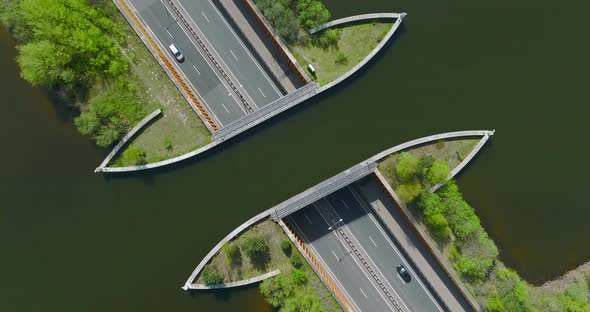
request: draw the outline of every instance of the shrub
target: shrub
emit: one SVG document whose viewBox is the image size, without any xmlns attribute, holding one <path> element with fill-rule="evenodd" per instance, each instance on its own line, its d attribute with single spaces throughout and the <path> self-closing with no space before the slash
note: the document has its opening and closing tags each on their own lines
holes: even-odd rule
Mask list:
<svg viewBox="0 0 590 312">
<path fill-rule="evenodd" d="M 239 249 L 237 245 L 230 243 L 228 243 L 223 246 L 222 250 L 226 255 L 226 263 L 230 265 L 233 264 L 241 264 L 241 257 Z"/>
<path fill-rule="evenodd" d="M 163 144 L 166 150 L 171 151 L 173 148 L 173 144 L 170 138 L 169 137 L 165 137 L 163 141 Z"/>
<path fill-rule="evenodd" d="M 339 49 L 336 55 L 335 63 L 340 64 L 345 64 L 349 61 L 348 60 L 347 56 L 344 51 L 340 50 Z"/>
<path fill-rule="evenodd" d="M 571 298 L 575 301 L 583 303 L 588 303 L 588 288 L 587 284 L 583 281 L 578 281 L 567 287 L 565 291 L 564 290 L 564 295 Z"/>
<path fill-rule="evenodd" d="M 207 285 L 214 285 L 223 283 L 224 279 L 222 275 L 219 272 L 207 265 L 208 266 L 205 266 L 202 272 L 202 278 L 203 282 Z"/>
<path fill-rule="evenodd" d="M 290 262 L 293 267 L 297 268 L 301 268 L 303 265 L 304 264 L 302 256 L 298 253 L 292 253 L 290 257 Z"/>
<path fill-rule="evenodd" d="M 128 147 L 123 153 L 122 158 L 125 163 L 128 163 L 136 165 L 142 165 L 146 163 L 146 153 L 142 150 L 140 148 L 134 147 Z"/>
<path fill-rule="evenodd" d="M 281 274 L 274 277 L 265 280 L 260 284 L 259 288 L 261 293 L 265 298 L 266 301 L 274 307 L 277 308 L 283 305 L 286 299 L 292 296 L 295 286 L 291 278 L 288 278 L 285 274 Z"/>
<path fill-rule="evenodd" d="M 292 281 L 297 285 L 301 285 L 307 282 L 307 276 L 304 271 L 297 269 L 296 269 L 292 271 L 291 276 Z"/>
<path fill-rule="evenodd" d="M 422 190 L 422 186 L 417 180 L 402 184 L 395 190 L 396 193 L 403 202 L 406 203 L 412 202 L 420 193 Z"/>
<path fill-rule="evenodd" d="M 448 239 L 451 233 L 451 230 L 445 217 L 440 213 L 436 213 L 426 217 L 426 220 L 431 231 L 431 232 L 435 238 L 440 240 L 444 240 Z"/>
<path fill-rule="evenodd" d="M 447 178 L 450 172 L 448 166 L 446 162 L 441 160 L 436 160 L 438 161 L 434 161 L 428 172 L 426 176 L 427 180 L 433 185 L 434 185 L 442 181 L 446 178 Z"/>
<path fill-rule="evenodd" d="M 260 237 L 253 237 L 248 239 L 243 243 L 242 248 L 243 252 L 247 255 L 255 266 L 260 267 L 264 267 L 268 261 L 270 256 L 269 248 L 264 239 Z"/>
<path fill-rule="evenodd" d="M 292 251 L 292 246 L 290 241 L 288 240 L 282 240 L 280 244 L 280 247 L 284 254 L 288 256 L 290 256 Z"/>
<path fill-rule="evenodd" d="M 488 311 L 493 312 L 501 312 L 505 311 L 505 309 L 503 303 L 499 297 L 497 293 L 487 298 L 487 307 Z"/>
<path fill-rule="evenodd" d="M 396 168 L 396 172 L 399 177 L 404 181 L 410 181 L 416 177 L 419 161 L 419 159 L 406 152 L 404 152 L 399 155 L 399 157 Z"/>
</svg>

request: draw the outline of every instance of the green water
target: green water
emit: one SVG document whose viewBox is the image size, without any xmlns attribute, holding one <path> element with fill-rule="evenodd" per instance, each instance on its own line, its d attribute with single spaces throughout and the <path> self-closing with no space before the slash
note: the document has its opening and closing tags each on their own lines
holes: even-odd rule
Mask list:
<svg viewBox="0 0 590 312">
<path fill-rule="evenodd" d="M 202 257 L 228 232 L 253 215 L 392 145 L 434 133 L 466 129 L 498 129 L 490 144 L 460 178 L 461 187 L 500 249 L 503 260 L 528 280 L 536 283 L 553 278 L 590 259 L 590 211 L 586 202 L 589 149 L 586 138 L 590 44 L 585 15 L 590 6 L 588 1 L 456 1 L 374 0 L 370 1 L 326 0 L 335 17 L 380 11 L 409 12 L 397 39 L 367 69 L 330 94 L 320 96 L 201 157 L 171 168 L 127 176 L 104 176 L 91 173 L 107 153 L 76 133 L 68 110 L 50 101 L 45 91 L 30 86 L 18 77 L 14 45 L 5 31 L 0 33 L 0 89 L 3 107 L 0 129 L 1 155 L 0 256 L 3 284 L 0 294 L 0 311 L 270 311 L 254 288 L 191 295 L 179 288 Z"/>
</svg>

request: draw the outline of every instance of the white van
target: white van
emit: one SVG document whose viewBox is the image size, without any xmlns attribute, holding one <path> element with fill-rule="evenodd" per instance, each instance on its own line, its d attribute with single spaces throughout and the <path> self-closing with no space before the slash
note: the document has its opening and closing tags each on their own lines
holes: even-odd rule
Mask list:
<svg viewBox="0 0 590 312">
<path fill-rule="evenodd" d="M 182 54 L 173 43 L 169 47 L 170 50 L 178 61 L 181 62 L 184 60 L 184 56 Z"/>
</svg>

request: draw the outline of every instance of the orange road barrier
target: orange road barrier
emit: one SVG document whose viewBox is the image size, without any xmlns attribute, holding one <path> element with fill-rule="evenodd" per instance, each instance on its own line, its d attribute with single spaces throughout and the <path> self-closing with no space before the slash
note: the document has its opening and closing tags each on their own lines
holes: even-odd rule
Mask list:
<svg viewBox="0 0 590 312">
<path fill-rule="evenodd" d="M 179 84 L 189 97 L 195 106 L 203 116 L 214 131 L 220 130 L 219 128 L 212 119 L 203 107 L 201 106 L 196 97 L 192 92 L 176 70 L 170 63 L 154 41 L 150 36 L 126 3 L 122 0 L 117 0 L 117 1 L 125 11 L 135 25 L 142 33 L 152 48 L 156 53 L 160 59 L 166 66 L 169 71 L 176 79 Z"/>
<path fill-rule="evenodd" d="M 329 277 L 323 268 L 319 265 L 317 261 L 310 252 L 305 245 L 291 229 L 285 222 L 285 225 L 289 230 L 295 239 L 298 244 L 308 257 L 311 261 L 314 266 L 324 279 L 332 290 L 334 294 L 338 297 L 344 306 L 345 310 L 349 312 L 355 311 L 351 309 L 350 305 L 347 300 L 344 296 Z"/>
</svg>

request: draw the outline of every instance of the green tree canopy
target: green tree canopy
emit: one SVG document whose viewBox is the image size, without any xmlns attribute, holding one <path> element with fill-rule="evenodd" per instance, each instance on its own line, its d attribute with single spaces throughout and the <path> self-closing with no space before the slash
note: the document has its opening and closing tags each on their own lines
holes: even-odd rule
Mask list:
<svg viewBox="0 0 590 312">
<path fill-rule="evenodd" d="M 416 173 L 417 175 L 418 169 L 419 159 L 412 155 L 406 152 L 404 152 L 399 155 L 399 158 L 396 167 L 396 173 L 402 180 L 406 182 L 416 178 Z"/>
<path fill-rule="evenodd" d="M 51 85 L 63 83 L 70 83 L 97 77 L 113 77 L 122 73 L 129 67 L 111 36 L 118 35 L 117 30 L 110 19 L 91 7 L 86 0 L 57 0 L 53 1 L 37 0 L 21 0 L 18 6 L 19 16 L 30 31 L 31 37 L 29 41 L 19 48 L 20 53 L 17 60 L 21 68 L 21 74 L 23 78 L 35 85 Z"/>
<path fill-rule="evenodd" d="M 421 192 L 422 190 L 422 185 L 416 180 L 415 180 L 400 185 L 395 191 L 396 193 L 403 202 L 406 203 L 412 202 Z"/>
<path fill-rule="evenodd" d="M 299 20 L 300 24 L 309 29 L 316 27 L 325 23 L 330 19 L 331 15 L 330 13 L 320 0 L 298 0 L 296 5 L 299 16 Z"/>
<path fill-rule="evenodd" d="M 268 261 L 270 256 L 270 250 L 264 239 L 261 237 L 253 237 L 246 239 L 242 246 L 242 250 L 250 259 L 255 266 L 260 267 L 264 267 Z"/>
<path fill-rule="evenodd" d="M 124 160 L 125 163 L 130 163 L 136 165 L 142 165 L 146 163 L 146 158 L 145 160 L 146 155 L 144 151 L 139 148 L 135 147 L 129 147 L 124 151 L 122 156 Z"/>
<path fill-rule="evenodd" d="M 446 162 L 441 160 L 436 160 L 438 161 L 434 161 L 427 174 L 426 175 L 427 180 L 433 185 L 434 185 L 442 181 L 446 178 L 447 178 L 450 172 L 448 166 Z"/>
</svg>

